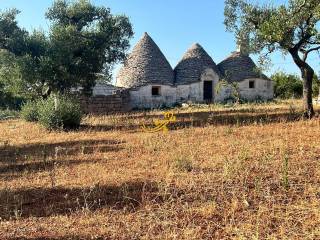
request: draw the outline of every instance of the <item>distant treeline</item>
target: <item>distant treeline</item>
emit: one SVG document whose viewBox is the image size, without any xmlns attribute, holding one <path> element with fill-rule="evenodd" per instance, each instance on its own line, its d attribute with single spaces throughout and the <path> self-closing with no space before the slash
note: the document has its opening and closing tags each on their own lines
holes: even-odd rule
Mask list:
<svg viewBox="0 0 320 240">
<path fill-rule="evenodd" d="M 285 72 L 280 71 L 275 73 L 271 76 L 271 78 L 274 82 L 274 93 L 276 98 L 288 99 L 289 98 L 301 98 L 303 95 L 303 81 L 298 75 L 290 74 L 285 73 Z M 313 97 L 317 97 L 319 94 L 319 86 L 320 86 L 318 77 L 314 74 L 313 81 Z"/>
</svg>

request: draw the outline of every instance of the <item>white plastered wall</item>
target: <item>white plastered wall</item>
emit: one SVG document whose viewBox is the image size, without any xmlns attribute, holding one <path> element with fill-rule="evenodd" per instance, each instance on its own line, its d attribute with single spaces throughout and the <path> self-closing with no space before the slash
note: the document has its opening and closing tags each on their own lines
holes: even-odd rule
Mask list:
<svg viewBox="0 0 320 240">
<path fill-rule="evenodd" d="M 222 102 L 230 98 L 232 94 L 232 87 L 222 87 L 218 92 L 216 91 L 219 81 L 219 77 L 212 69 L 208 68 L 202 74 L 199 82 L 189 84 L 173 86 L 165 85 L 157 85 L 157 84 L 142 86 L 142 87 L 130 90 L 131 107 L 136 108 L 157 108 L 166 106 L 170 107 L 178 103 L 183 103 L 188 102 L 199 103 L 203 102 L 203 81 L 213 81 L 213 102 Z M 273 81 L 256 78 L 251 79 L 246 79 L 238 83 L 241 98 L 248 100 L 255 100 L 259 99 L 264 100 L 268 100 L 273 99 Z M 152 96 L 152 86 L 160 87 L 160 96 Z M 254 88 L 249 88 L 249 82 L 254 80 Z"/>
<path fill-rule="evenodd" d="M 171 106 L 175 104 L 176 102 L 176 88 L 173 86 L 163 85 L 159 85 L 156 84 L 152 85 L 148 85 L 132 90 L 130 90 L 130 98 L 131 106 L 134 108 L 157 108 L 167 106 Z M 158 96 L 152 96 L 152 86 L 155 86 L 160 87 L 160 95 Z"/>
<path fill-rule="evenodd" d="M 203 102 L 203 87 L 204 81 L 211 81 L 213 82 L 212 86 L 213 86 L 212 92 L 214 101 L 216 93 L 215 92 L 216 86 L 219 81 L 219 77 L 211 68 L 207 68 L 202 74 L 199 82 L 188 84 L 182 85 L 178 85 L 177 88 L 177 92 L 176 96 L 177 98 L 177 102 L 189 102 L 187 101 L 196 102 Z"/>
<path fill-rule="evenodd" d="M 177 103 L 192 102 L 203 102 L 203 81 L 213 81 L 213 87 L 212 92 L 214 101 L 215 95 L 215 89 L 217 84 L 219 80 L 219 77 L 212 69 L 208 68 L 203 73 L 200 78 L 199 82 L 188 84 L 174 86 L 162 85 L 158 85 L 156 84 L 143 86 L 139 88 L 130 90 L 131 104 L 133 108 L 158 108 L 164 106 L 172 106 Z M 152 86 L 160 87 L 160 96 L 152 96 Z"/>
<path fill-rule="evenodd" d="M 257 78 L 254 78 L 250 79 L 246 79 L 240 82 L 239 83 L 240 94 L 241 98 L 248 100 L 258 100 L 256 99 L 265 100 L 269 100 L 273 99 L 274 92 L 273 89 L 273 82 L 270 80 L 261 79 Z M 250 81 L 254 81 L 254 88 L 249 88 L 249 83 Z"/>
</svg>

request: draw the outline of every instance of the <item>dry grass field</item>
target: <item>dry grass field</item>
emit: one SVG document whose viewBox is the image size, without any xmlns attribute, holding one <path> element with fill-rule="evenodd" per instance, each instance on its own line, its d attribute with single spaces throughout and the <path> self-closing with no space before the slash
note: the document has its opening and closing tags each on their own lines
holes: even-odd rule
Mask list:
<svg viewBox="0 0 320 240">
<path fill-rule="evenodd" d="M 162 111 L 136 112 L 128 114 L 94 117 L 87 117 L 79 130 L 68 132 L 48 132 L 38 125 L 18 120 L 0 121 L 0 239 L 230 239 L 320 239 L 320 122 L 318 117 L 308 121 L 300 120 L 300 101 L 288 101 L 276 103 L 239 105 L 235 108 L 215 105 L 173 109 L 178 121 L 169 125 L 169 132 L 146 133 L 141 130 L 142 124 L 152 125 L 152 119 L 161 118 Z"/>
</svg>

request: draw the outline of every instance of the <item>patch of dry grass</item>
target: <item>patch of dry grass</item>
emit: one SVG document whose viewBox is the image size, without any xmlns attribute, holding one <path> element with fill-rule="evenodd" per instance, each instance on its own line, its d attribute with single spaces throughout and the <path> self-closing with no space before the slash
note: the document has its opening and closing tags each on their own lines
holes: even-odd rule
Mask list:
<svg viewBox="0 0 320 240">
<path fill-rule="evenodd" d="M 82 128 L 75 132 L 48 132 L 38 125 L 16 120 L 0 121 L 0 218 L 0 239 L 320 239 L 320 144 L 318 134 L 320 127 L 319 118 L 308 121 L 299 120 L 299 102 L 290 101 L 257 105 L 251 104 L 234 107 L 213 106 L 173 110 L 179 121 L 170 125 L 168 133 L 145 133 L 141 131 L 141 123 L 152 124 L 152 119 L 162 115 L 159 111 L 139 112 L 109 116 L 87 117 Z"/>
</svg>

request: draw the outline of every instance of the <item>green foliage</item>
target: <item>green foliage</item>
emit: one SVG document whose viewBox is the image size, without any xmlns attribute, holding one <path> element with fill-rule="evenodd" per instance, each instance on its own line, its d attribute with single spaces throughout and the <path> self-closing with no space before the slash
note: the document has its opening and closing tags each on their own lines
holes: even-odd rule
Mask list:
<svg viewBox="0 0 320 240">
<path fill-rule="evenodd" d="M 46 17 L 52 22 L 51 29 L 49 36 L 51 46 L 49 62 L 49 66 L 52 68 L 51 72 L 54 72 L 54 80 L 50 82 L 49 87 L 60 92 L 63 92 L 71 87 L 78 86 L 83 87 L 84 91 L 90 94 L 99 74 L 106 77 L 110 77 L 112 66 L 114 63 L 125 60 L 125 52 L 129 47 L 129 40 L 133 34 L 131 25 L 127 17 L 122 15 L 112 15 L 109 8 L 101 7 L 97 7 L 93 5 L 87 0 L 80 0 L 72 2 L 61 0 L 56 0 L 51 8 L 47 12 Z"/>
<path fill-rule="evenodd" d="M 11 9 L 4 12 L 0 12 L 0 49 L 5 49 L 15 54 L 15 55 L 19 55 L 23 54 L 25 48 L 25 44 L 24 39 L 27 34 L 27 32 L 19 27 L 17 22 L 16 19 L 17 16 L 20 12 L 16 9 Z"/>
<path fill-rule="evenodd" d="M 14 87 L 18 85 L 19 73 L 17 65 L 15 63 L 15 55 L 20 56 L 25 48 L 25 44 L 24 39 L 27 33 L 23 30 L 19 28 L 17 24 L 16 17 L 19 11 L 14 9 L 4 12 L 0 12 L 0 109 L 19 109 L 21 104 L 24 99 L 20 94 L 16 94 L 16 88 Z"/>
<path fill-rule="evenodd" d="M 0 120 L 4 120 L 18 118 L 19 116 L 19 112 L 17 111 L 6 109 L 4 110 L 0 110 Z"/>
<path fill-rule="evenodd" d="M 29 33 L 25 40 L 26 42 L 26 47 L 24 55 L 16 58 L 16 64 L 19 68 L 20 72 L 21 83 L 18 87 L 20 92 L 28 92 L 28 97 L 33 98 L 43 97 L 48 95 L 48 89 L 51 82 L 55 80 L 53 79 L 54 73 L 50 65 L 50 42 L 45 33 L 42 31 L 35 30 L 31 33 Z"/>
<path fill-rule="evenodd" d="M 16 18 L 19 11 L 14 9 L 0 13 L 0 82 L 5 83 L 5 89 L 17 96 L 32 99 L 49 96 L 51 92 L 56 93 L 66 93 L 73 87 L 82 87 L 85 93 L 90 94 L 92 88 L 98 78 L 110 79 L 112 67 L 116 63 L 124 60 L 126 51 L 129 47 L 129 41 L 133 34 L 131 23 L 125 15 L 112 15 L 109 8 L 95 6 L 88 0 L 78 0 L 74 1 L 56 0 L 45 16 L 50 22 L 49 32 L 37 30 L 29 33 L 18 26 Z"/>
<path fill-rule="evenodd" d="M 271 77 L 271 78 L 274 82 L 274 91 L 275 97 L 284 99 L 293 98 L 299 98 L 303 96 L 303 82 L 301 78 L 299 76 L 291 74 L 287 74 L 283 72 L 279 71 L 281 72 L 274 73 Z M 313 81 L 313 97 L 317 97 L 319 94 L 319 84 L 318 77 L 314 74 Z"/>
<path fill-rule="evenodd" d="M 274 91 L 275 97 L 284 99 L 293 98 L 298 98 L 302 97 L 303 93 L 303 84 L 302 80 L 298 76 L 290 74 L 287 74 L 283 72 L 277 72 L 271 76 L 271 78 L 274 82 Z"/>
<path fill-rule="evenodd" d="M 47 99 L 38 105 L 39 121 L 42 125 L 48 129 L 52 130 L 59 129 L 74 129 L 80 127 L 81 120 L 83 115 L 79 103 L 75 100 L 69 97 L 60 95 L 56 97 L 52 95 Z"/>
<path fill-rule="evenodd" d="M 24 99 L 18 97 L 13 95 L 12 93 L 6 91 L 5 87 L 4 87 L 3 83 L 0 82 L 0 109 L 4 109 L 19 110 L 22 103 Z"/>
<path fill-rule="evenodd" d="M 27 121 L 32 122 L 38 122 L 46 128 L 50 130 L 61 129 L 74 129 L 79 127 L 82 119 L 83 114 L 81 110 L 80 104 L 73 98 L 65 95 L 52 95 L 45 100 L 39 99 L 34 101 L 30 101 L 23 105 L 22 109 L 20 113 L 21 117 Z"/>
<path fill-rule="evenodd" d="M 320 0 L 290 0 L 278 5 L 253 3 L 248 0 L 225 0 L 225 23 L 227 30 L 234 32 L 239 45 L 245 45 L 248 52 L 261 54 L 261 62 L 263 63 L 270 53 L 278 50 L 285 54 L 290 54 L 294 62 L 301 71 L 301 77 L 305 83 L 303 85 L 304 89 L 304 116 L 310 118 L 314 115 L 312 100 L 312 83 L 314 74 L 314 70 L 308 62 L 308 58 L 310 54 L 320 50 L 320 33 L 319 29 L 320 15 Z"/>
<path fill-rule="evenodd" d="M 254 4 L 246 0 L 225 0 L 225 24 L 228 30 L 235 33 L 238 43 L 245 42 L 249 44 L 248 49 L 254 53 L 259 53 L 264 50 L 268 52 L 272 52 L 278 49 L 282 51 L 286 54 L 290 48 L 297 46 L 299 51 L 302 53 L 320 45 L 320 35 L 318 30 L 320 17 L 320 2 L 317 0 L 291 0 L 286 4 L 281 4 L 277 6 L 271 3 L 263 5 Z"/>
<path fill-rule="evenodd" d="M 21 117 L 25 120 L 29 122 L 37 122 L 39 119 L 39 108 L 42 103 L 43 103 L 42 100 L 39 100 L 35 101 L 30 101 L 23 105 L 21 110 L 20 113 Z"/>
<path fill-rule="evenodd" d="M 25 94 L 20 91 L 21 87 L 21 79 L 19 76 L 19 71 L 18 66 L 14 63 L 15 59 L 13 54 L 11 54 L 6 51 L 0 50 L 0 108 L 6 108 L 18 110 L 23 102 L 27 97 L 29 92 L 28 89 L 25 89 Z"/>
</svg>

